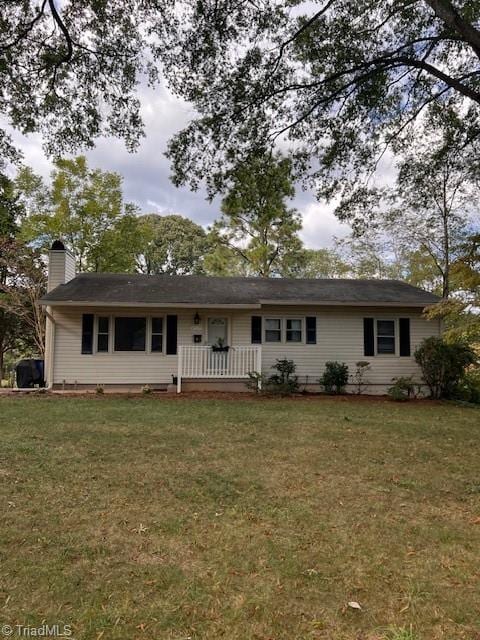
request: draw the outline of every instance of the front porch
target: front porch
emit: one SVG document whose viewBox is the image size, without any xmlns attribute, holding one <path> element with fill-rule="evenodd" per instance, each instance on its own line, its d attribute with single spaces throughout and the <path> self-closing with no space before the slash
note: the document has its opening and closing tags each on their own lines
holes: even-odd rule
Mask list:
<svg viewBox="0 0 480 640">
<path fill-rule="evenodd" d="M 261 372 L 261 347 L 255 345 L 226 347 L 222 349 L 210 346 L 179 345 L 178 353 L 177 393 L 180 393 L 182 388 L 182 379 L 229 380 L 239 380 L 248 378 L 248 372 Z"/>
</svg>

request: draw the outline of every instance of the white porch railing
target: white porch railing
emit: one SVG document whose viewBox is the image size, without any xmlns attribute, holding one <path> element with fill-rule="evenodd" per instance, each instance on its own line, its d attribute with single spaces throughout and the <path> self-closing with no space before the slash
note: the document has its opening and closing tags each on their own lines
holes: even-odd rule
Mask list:
<svg viewBox="0 0 480 640">
<path fill-rule="evenodd" d="M 255 371 L 261 371 L 261 346 L 241 346 L 229 347 L 229 351 L 214 351 L 211 346 L 179 345 L 178 363 L 177 391 L 180 392 L 182 378 L 208 378 L 212 379 L 231 378 L 248 378 L 248 372 Z"/>
</svg>

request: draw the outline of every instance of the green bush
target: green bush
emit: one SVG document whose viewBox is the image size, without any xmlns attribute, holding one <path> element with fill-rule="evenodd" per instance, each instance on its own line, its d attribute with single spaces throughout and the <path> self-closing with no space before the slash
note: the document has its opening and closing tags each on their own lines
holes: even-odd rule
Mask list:
<svg viewBox="0 0 480 640">
<path fill-rule="evenodd" d="M 414 356 L 422 371 L 423 378 L 429 389 L 432 398 L 451 398 L 455 396 L 455 391 L 464 378 L 467 368 L 477 362 L 476 354 L 468 345 L 462 342 L 455 342 L 449 343 L 440 338 L 431 337 L 425 339 L 416 350 Z"/>
<path fill-rule="evenodd" d="M 257 372 L 249 372 L 246 386 L 250 389 L 257 392 L 261 392 L 269 394 L 288 395 L 299 391 L 298 378 L 295 374 L 296 368 L 294 361 L 286 359 L 277 359 L 276 363 L 272 368 L 277 372 L 269 377 Z"/>
<path fill-rule="evenodd" d="M 324 388 L 327 393 L 334 394 L 339 394 L 344 393 L 348 380 L 349 375 L 348 371 L 348 367 L 345 363 L 341 363 L 334 361 L 330 361 L 325 363 L 325 370 L 319 381 L 319 382 Z"/>
<path fill-rule="evenodd" d="M 392 378 L 394 383 L 387 391 L 388 395 L 395 401 L 406 401 L 415 396 L 415 390 L 416 386 L 412 376 L 407 376 L 403 377 Z"/>
<path fill-rule="evenodd" d="M 296 368 L 294 361 L 285 358 L 283 359 L 277 359 L 276 364 L 272 367 L 277 373 L 268 378 L 266 386 L 268 391 L 282 395 L 288 395 L 297 392 L 299 388 L 298 382 L 298 378 L 295 374 Z"/>
<path fill-rule="evenodd" d="M 477 368 L 467 371 L 454 390 L 453 397 L 456 399 L 475 404 L 480 404 L 480 368 Z"/>
</svg>

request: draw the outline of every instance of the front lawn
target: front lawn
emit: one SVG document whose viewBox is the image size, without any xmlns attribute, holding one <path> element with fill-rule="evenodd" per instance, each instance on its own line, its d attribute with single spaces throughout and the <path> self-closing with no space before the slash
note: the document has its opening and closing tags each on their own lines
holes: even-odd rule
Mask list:
<svg viewBox="0 0 480 640">
<path fill-rule="evenodd" d="M 444 404 L 397 404 L 387 401 L 356 401 L 340 399 L 249 400 L 137 397 L 0 397 L 1 564 L 0 623 L 12 626 L 71 625 L 74 639 L 292 640 L 480 639 L 479 587 L 480 575 L 480 410 Z M 358 601 L 361 610 L 347 605 Z"/>
</svg>

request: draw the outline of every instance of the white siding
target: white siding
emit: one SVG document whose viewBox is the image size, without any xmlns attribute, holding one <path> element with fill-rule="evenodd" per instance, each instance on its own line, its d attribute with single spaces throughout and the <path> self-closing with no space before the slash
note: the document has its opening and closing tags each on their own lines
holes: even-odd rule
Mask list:
<svg viewBox="0 0 480 640">
<path fill-rule="evenodd" d="M 51 250 L 49 253 L 48 276 L 48 283 L 47 290 L 50 291 L 59 285 L 67 283 L 75 277 L 75 257 L 66 250 Z"/>
<path fill-rule="evenodd" d="M 262 370 L 268 375 L 277 358 L 286 357 L 295 361 L 301 381 L 315 383 L 323 371 L 326 360 L 336 360 L 347 363 L 352 373 L 357 361 L 367 359 L 373 367 L 366 377 L 372 385 L 389 385 L 393 377 L 403 375 L 418 375 L 418 368 L 412 357 L 401 357 L 397 355 L 382 355 L 366 358 L 363 354 L 363 318 L 395 319 L 408 316 L 411 321 L 411 354 L 423 338 L 432 335 L 440 335 L 439 321 L 428 321 L 421 317 L 421 310 L 326 307 L 270 307 L 255 311 L 198 310 L 201 320 L 200 325 L 194 325 L 193 318 L 196 310 L 110 309 L 95 309 L 95 315 L 163 316 L 175 313 L 178 317 L 178 345 L 193 343 L 193 333 L 201 333 L 206 344 L 206 324 L 208 316 L 217 315 L 229 318 L 230 334 L 228 341 L 230 345 L 249 345 L 251 341 L 251 315 L 277 318 L 317 316 L 317 342 L 314 346 L 305 344 L 305 330 L 302 343 L 262 343 Z M 171 382 L 172 376 L 177 374 L 177 356 L 162 353 L 122 352 L 99 353 L 91 355 L 81 355 L 81 335 L 82 313 L 94 311 L 70 307 L 54 309 L 55 326 L 53 376 L 54 383 L 105 384 L 162 384 Z"/>
<path fill-rule="evenodd" d="M 269 307 L 256 314 L 266 318 L 303 318 L 314 315 L 317 319 L 317 343 L 313 345 L 305 344 L 305 326 L 302 343 L 266 343 L 262 335 L 262 371 L 266 374 L 272 373 L 271 368 L 275 363 L 276 359 L 285 357 L 294 360 L 297 366 L 297 373 L 303 383 L 307 377 L 309 382 L 315 383 L 322 373 L 326 362 L 330 360 L 345 362 L 349 367 L 350 373 L 354 372 L 356 362 L 363 360 L 371 363 L 371 368 L 366 377 L 372 385 L 390 385 L 393 377 L 412 375 L 420 380 L 418 367 L 414 361 L 413 354 L 416 348 L 425 337 L 441 334 L 439 321 L 429 321 L 421 316 L 421 310 L 403 309 L 348 308 L 342 307 Z M 381 355 L 365 358 L 363 348 L 363 317 L 373 317 L 377 319 L 397 319 L 401 317 L 410 317 L 411 357 L 400 357 L 397 350 L 396 355 Z M 252 313 L 237 315 L 235 338 L 240 343 L 250 343 L 250 318 Z"/>
</svg>

